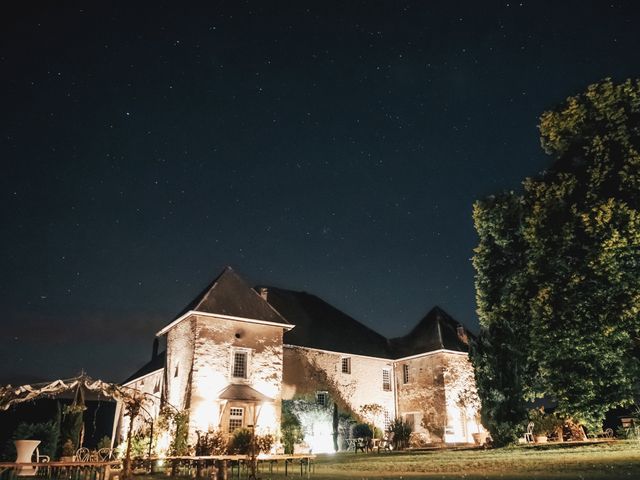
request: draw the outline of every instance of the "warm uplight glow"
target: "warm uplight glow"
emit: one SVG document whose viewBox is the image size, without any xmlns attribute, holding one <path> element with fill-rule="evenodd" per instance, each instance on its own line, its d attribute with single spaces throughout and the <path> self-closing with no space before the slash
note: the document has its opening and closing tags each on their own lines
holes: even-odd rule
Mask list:
<svg viewBox="0 0 640 480">
<path fill-rule="evenodd" d="M 193 385 L 194 386 L 193 395 L 191 401 L 191 414 L 190 419 L 193 430 L 206 431 L 217 428 L 220 422 L 220 406 L 217 399 L 219 392 L 225 388 L 228 384 L 227 378 L 221 373 L 217 372 L 211 368 L 203 368 Z"/>
<path fill-rule="evenodd" d="M 168 431 L 164 431 L 157 436 L 156 437 L 156 452 L 159 457 L 165 457 L 168 451 L 170 443 L 170 436 Z"/>
<path fill-rule="evenodd" d="M 258 379 L 253 379 L 252 387 L 259 392 L 270 398 L 276 398 L 280 392 L 280 385 L 272 381 L 268 381 L 264 379 Z"/>
<path fill-rule="evenodd" d="M 272 433 L 278 431 L 278 424 L 275 406 L 273 403 L 265 402 L 258 408 L 258 416 L 256 428 L 256 434 L 262 435 Z"/>
<path fill-rule="evenodd" d="M 312 453 L 327 453 L 334 452 L 333 437 L 332 438 L 333 428 L 331 422 L 317 422 L 312 425 L 311 433 L 305 434 L 305 441 L 309 446 Z"/>
<path fill-rule="evenodd" d="M 212 400 L 210 401 L 202 401 L 194 402 L 192 410 L 191 421 L 194 430 L 205 431 L 211 430 L 217 428 L 219 423 L 220 411 L 219 405 L 217 401 Z"/>
</svg>

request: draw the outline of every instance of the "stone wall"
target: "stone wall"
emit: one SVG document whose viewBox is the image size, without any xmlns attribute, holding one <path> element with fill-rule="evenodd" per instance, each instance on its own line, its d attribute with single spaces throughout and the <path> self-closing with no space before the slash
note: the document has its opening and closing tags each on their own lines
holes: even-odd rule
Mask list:
<svg viewBox="0 0 640 480">
<path fill-rule="evenodd" d="M 216 317 L 197 315 L 195 319 L 195 331 L 194 354 L 192 376 L 190 432 L 221 428 L 225 430 L 228 423 L 228 414 L 231 403 L 219 402 L 216 396 L 231 383 L 247 385 L 275 401 L 259 404 L 255 409 L 253 404 L 237 402 L 237 406 L 245 409 L 245 425 L 254 424 L 259 431 L 278 433 L 280 422 L 282 370 L 283 361 L 282 340 L 283 331 L 282 327 L 251 323 Z M 247 372 L 247 379 L 231 378 L 232 357 L 234 349 L 241 349 L 248 353 Z"/>
<path fill-rule="evenodd" d="M 425 443 L 435 443 L 443 441 L 446 424 L 446 400 L 443 370 L 445 362 L 444 353 L 430 353 L 419 357 L 396 361 L 396 382 L 398 390 L 398 407 L 399 417 L 412 424 L 418 439 Z M 405 364 L 408 369 L 408 381 L 405 383 Z"/>
<path fill-rule="evenodd" d="M 477 400 L 473 368 L 466 353 L 438 351 L 396 362 L 396 380 L 398 391 L 398 409 L 401 417 L 414 425 L 414 440 L 424 443 L 473 443 L 472 433 L 483 430 L 478 419 L 479 404 Z M 405 364 L 408 368 L 408 380 L 405 384 Z"/>
<path fill-rule="evenodd" d="M 484 431 L 479 418 L 480 414 L 479 410 L 480 406 L 476 388 L 473 367 L 467 354 L 443 353 L 443 375 L 445 388 L 447 420 L 447 429 L 446 442 L 474 442 L 471 434 Z"/>
<path fill-rule="evenodd" d="M 167 401 L 178 410 L 184 410 L 190 408 L 190 396 L 191 392 L 190 383 L 194 356 L 195 328 L 196 325 L 195 318 L 190 317 L 177 324 L 167 332 L 166 376 L 167 380 Z"/>
<path fill-rule="evenodd" d="M 336 402 L 340 411 L 348 411 L 359 415 L 362 405 L 377 404 L 386 409 L 388 419 L 395 418 L 395 407 L 393 373 L 393 364 L 391 360 L 332 352 L 295 346 L 284 345 L 284 374 L 282 391 L 283 399 L 305 398 L 315 402 L 317 392 L 328 392 L 332 402 Z M 383 369 L 390 369 L 390 391 L 383 391 Z M 342 358 L 350 358 L 350 373 L 342 373 Z M 379 428 L 384 428 L 384 417 L 380 416 L 375 422 Z"/>
<path fill-rule="evenodd" d="M 136 379 L 123 385 L 124 386 L 145 394 L 145 398 L 144 409 L 134 421 L 134 431 L 143 431 L 149 429 L 149 423 L 158 416 L 160 410 L 164 376 L 164 370 L 161 369 Z M 126 436 L 129 426 L 129 420 L 126 416 L 121 402 L 117 409 L 119 416 L 115 421 L 118 421 L 116 442 L 121 442 Z"/>
</svg>

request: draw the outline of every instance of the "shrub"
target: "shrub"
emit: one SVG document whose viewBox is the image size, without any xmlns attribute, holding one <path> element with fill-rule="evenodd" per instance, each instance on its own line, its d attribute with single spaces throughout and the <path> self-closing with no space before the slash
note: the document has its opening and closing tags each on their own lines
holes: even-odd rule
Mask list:
<svg viewBox="0 0 640 480">
<path fill-rule="evenodd" d="M 228 447 L 228 442 L 224 433 L 218 430 L 210 430 L 202 435 L 200 435 L 196 447 L 196 455 L 223 455 L 227 453 Z"/>
<path fill-rule="evenodd" d="M 354 426 L 352 432 L 353 437 L 358 438 L 373 438 L 373 432 L 371 426 L 365 423 L 359 423 Z"/>
<path fill-rule="evenodd" d="M 405 421 L 400 418 L 395 418 L 390 424 L 389 428 L 389 432 L 394 433 L 393 439 L 394 447 L 397 449 L 405 448 L 408 444 L 411 435 L 413 431 L 413 427 L 409 423 Z"/>
<path fill-rule="evenodd" d="M 71 457 L 75 455 L 76 450 L 72 440 L 71 439 L 67 439 L 63 445 L 62 448 L 61 455 L 67 457 Z"/>
<path fill-rule="evenodd" d="M 261 435 L 256 437 L 257 454 L 260 452 L 269 453 L 275 441 L 274 435 L 267 434 L 265 435 Z"/>
<path fill-rule="evenodd" d="M 139 432 L 132 435 L 131 442 L 131 458 L 144 457 L 148 456 L 151 439 L 150 436 L 143 432 Z M 125 448 L 126 453 L 126 442 L 124 442 Z"/>
<path fill-rule="evenodd" d="M 529 418 L 534 423 L 533 434 L 540 436 L 550 435 L 563 425 L 563 421 L 553 414 L 545 414 L 544 407 L 540 409 L 534 409 L 529 412 Z"/>
<path fill-rule="evenodd" d="M 31 424 L 24 422 L 19 424 L 13 434 L 11 440 L 7 443 L 4 456 L 8 459 L 15 460 L 16 456 L 15 444 L 12 441 L 21 439 L 32 440 L 40 440 L 41 442 L 38 448 L 40 454 L 54 457 L 58 446 L 59 435 L 58 424 L 53 421 L 48 422 L 38 423 Z"/>
<path fill-rule="evenodd" d="M 304 437 L 299 419 L 297 417 L 289 408 L 289 404 L 285 401 L 283 401 L 282 410 L 281 429 L 282 437 L 282 441 L 284 448 L 286 454 L 292 454 L 294 450 L 294 445 L 303 441 Z"/>
<path fill-rule="evenodd" d="M 252 439 L 252 434 L 251 430 L 245 428 L 241 428 L 234 431 L 231 439 L 229 445 L 229 449 L 231 453 L 236 454 L 247 454 L 250 452 L 250 448 Z"/>
<path fill-rule="evenodd" d="M 110 448 L 111 446 L 111 440 L 108 436 L 104 436 L 98 441 L 97 445 L 97 449 L 99 450 L 103 448 Z"/>
<path fill-rule="evenodd" d="M 169 448 L 170 455 L 174 456 L 189 455 L 188 435 L 189 411 L 183 411 L 181 412 L 173 412 L 171 418 L 174 428 L 172 437 Z"/>
</svg>

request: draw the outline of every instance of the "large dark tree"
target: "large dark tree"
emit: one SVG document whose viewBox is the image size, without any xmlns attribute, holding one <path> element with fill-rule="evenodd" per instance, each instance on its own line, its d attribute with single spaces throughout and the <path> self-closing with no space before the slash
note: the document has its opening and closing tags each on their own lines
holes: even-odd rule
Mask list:
<svg viewBox="0 0 640 480">
<path fill-rule="evenodd" d="M 526 250 L 522 234 L 523 203 L 521 198 L 512 194 L 505 194 L 476 203 L 474 207 L 474 220 L 480 240 L 473 261 L 476 271 L 477 303 L 481 326 L 481 330 L 472 355 L 476 376 L 476 382 L 479 395 L 482 400 L 482 423 L 490 432 L 495 445 L 502 445 L 512 442 L 520 434 L 521 426 L 526 420 L 527 411 L 525 406 L 524 389 L 528 367 L 529 323 L 529 313 L 526 300 L 531 290 L 527 283 L 526 268 Z"/>
<path fill-rule="evenodd" d="M 543 395 L 556 401 L 560 413 L 593 426 L 601 422 L 608 409 L 633 402 L 640 368 L 636 349 L 640 326 L 640 83 L 628 81 L 618 86 L 607 80 L 589 87 L 585 93 L 570 98 L 556 109 L 542 114 L 540 126 L 543 149 L 554 158 L 551 167 L 538 178 L 525 180 L 523 194 L 507 194 L 501 201 L 478 202 L 475 219 L 480 241 L 474 261 L 477 273 L 478 309 L 482 328 L 476 363 L 479 384 L 486 382 L 498 390 L 502 387 L 483 372 L 482 350 L 486 344 L 525 353 L 526 358 L 513 357 L 519 366 L 512 366 L 508 357 L 495 356 L 494 371 L 514 371 L 521 383 L 514 388 L 526 398 Z M 487 228 L 509 239 L 509 248 L 496 248 L 487 254 Z M 522 210 L 517 224 L 504 213 L 507 204 L 521 204 Z M 500 330 L 495 328 L 497 306 L 504 309 L 500 317 L 504 323 Z M 489 404 L 482 410 L 489 413 L 492 400 L 480 388 L 481 399 Z M 502 264 L 519 265 L 512 269 L 499 269 Z M 517 330 L 516 339 L 509 333 Z"/>
</svg>

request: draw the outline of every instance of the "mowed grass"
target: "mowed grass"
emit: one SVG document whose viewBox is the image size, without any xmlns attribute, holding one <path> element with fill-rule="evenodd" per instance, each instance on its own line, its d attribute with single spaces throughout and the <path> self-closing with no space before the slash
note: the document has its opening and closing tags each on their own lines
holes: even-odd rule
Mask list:
<svg viewBox="0 0 640 480">
<path fill-rule="evenodd" d="M 364 454 L 342 453 L 334 455 L 319 455 L 315 463 L 315 472 L 310 475 L 316 480 L 354 478 L 376 479 L 408 477 L 414 480 L 419 478 L 432 479 L 440 478 L 445 479 L 462 478 L 471 480 L 482 479 L 579 479 L 584 480 L 607 479 L 640 479 L 640 442 L 617 441 L 587 445 L 551 445 L 543 447 L 518 447 L 489 450 L 468 449 L 415 452 L 372 453 Z M 261 478 L 280 478 L 262 471 Z M 299 475 L 294 466 L 292 471 Z"/>
</svg>

